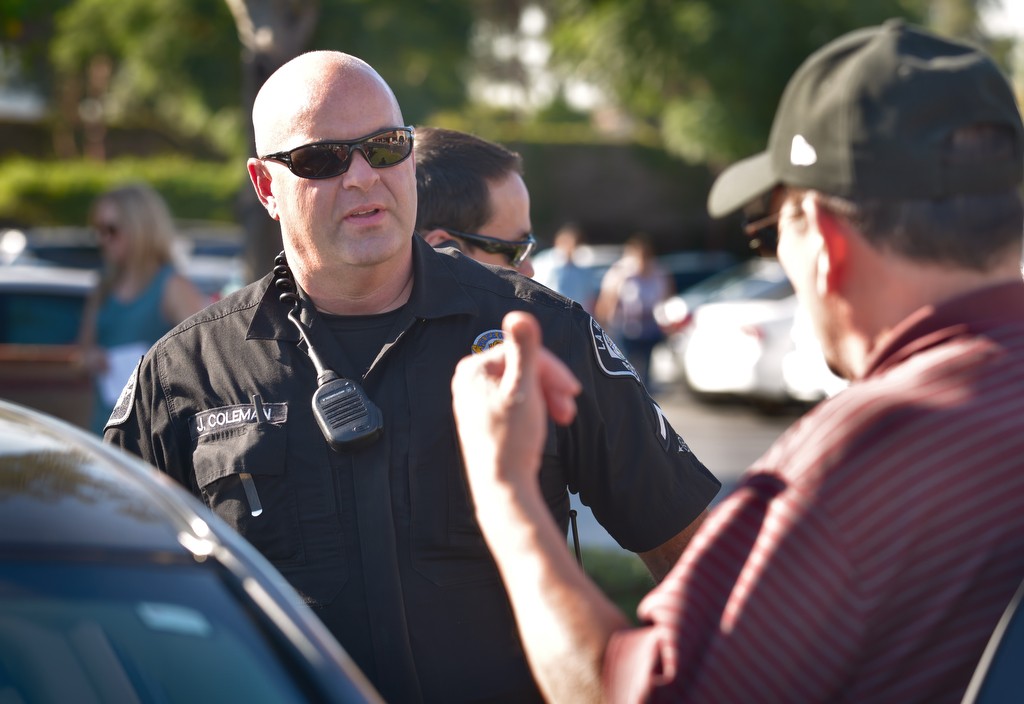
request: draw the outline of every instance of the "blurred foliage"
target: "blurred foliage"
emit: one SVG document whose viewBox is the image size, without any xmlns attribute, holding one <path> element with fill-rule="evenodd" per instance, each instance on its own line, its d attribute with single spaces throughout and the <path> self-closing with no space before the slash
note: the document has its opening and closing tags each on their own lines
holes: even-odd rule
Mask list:
<svg viewBox="0 0 1024 704">
<path fill-rule="evenodd" d="M 521 56 L 508 56 L 504 67 L 494 64 L 494 56 L 473 55 L 474 28 L 486 25 L 513 32 L 526 6 L 538 4 L 549 13 L 553 58 L 564 82 L 584 79 L 599 86 L 630 119 L 629 129 L 618 134 L 645 144 L 658 144 L 689 161 L 719 165 L 762 148 L 781 91 L 795 67 L 814 49 L 846 31 L 896 16 L 927 24 L 941 32 L 983 42 L 999 60 L 1009 61 L 1010 40 L 987 41 L 978 30 L 979 9 L 989 0 L 611 0 L 320 0 L 318 25 L 309 48 L 339 49 L 367 59 L 392 84 L 409 123 L 433 123 L 476 132 L 489 138 L 550 141 L 607 141 L 608 133 L 592 128 L 590 115 L 575 112 L 561 95 L 542 111 L 527 115 L 520 109 L 498 110 L 468 103 L 466 86 L 474 72 L 500 77 L 522 73 Z M 0 0 L 0 64 L 18 64 L 27 81 L 43 87 L 55 111 L 53 122 L 57 154 L 89 153 L 89 144 L 103 139 L 103 126 L 142 127 L 178 137 L 168 142 L 204 142 L 218 156 L 243 156 L 247 150 L 247 119 L 241 93 L 241 48 L 234 20 L 224 0 Z"/>
<path fill-rule="evenodd" d="M 94 161 L 84 159 L 49 162 L 20 158 L 0 160 L 0 213 L 7 223 L 29 225 L 84 225 L 92 202 L 98 194 L 126 182 L 143 181 L 151 185 L 165 197 L 174 216 L 180 219 L 212 220 L 228 222 L 234 220 L 234 206 L 238 191 L 244 185 L 245 171 L 238 163 L 198 162 L 183 156 L 164 156 L 149 158 L 120 158 L 111 160 L 99 169 Z"/>
<path fill-rule="evenodd" d="M 982 31 L 980 18 L 983 8 L 997 6 L 1000 0 L 931 0 L 929 4 L 928 25 L 935 31 L 948 36 L 958 37 L 969 40 L 981 46 L 990 53 L 998 64 L 1009 74 L 1013 75 L 1012 56 L 1017 39 L 1009 35 L 998 37 L 989 37 Z M 1002 0 L 1007 5 L 1020 0 Z"/>
<path fill-rule="evenodd" d="M 642 598 L 655 587 L 653 578 L 640 558 L 634 554 L 608 548 L 585 548 L 581 551 L 585 573 L 599 586 L 602 591 L 633 623 L 637 623 L 636 609 Z"/>
<path fill-rule="evenodd" d="M 990 0 L 549 0 L 318 0 L 316 30 L 308 48 L 340 49 L 369 60 L 394 88 L 409 124 L 435 124 L 471 132 L 530 151 L 526 171 L 538 180 L 551 168 L 536 155 L 552 144 L 567 145 L 573 154 L 589 145 L 631 143 L 715 168 L 763 148 L 778 99 L 791 72 L 815 48 L 848 30 L 896 15 L 984 43 L 997 58 L 1009 56 L 1011 40 L 988 41 L 977 30 L 979 8 Z M 250 147 L 242 48 L 234 18 L 221 0 L 0 0 L 0 86 L 21 82 L 41 89 L 53 112 L 46 120 L 51 139 L 9 143 L 4 150 L 108 159 L 121 154 L 186 153 L 217 161 L 243 159 Z M 524 44 L 502 42 L 504 33 L 521 32 L 525 8 L 541 5 L 549 15 L 547 34 L 553 46 L 554 101 L 536 111 L 515 104 L 501 109 L 469 101 L 468 84 L 483 75 L 531 89 Z M 571 86 L 585 80 L 601 87 L 614 109 L 585 112 L 573 108 L 566 96 Z M 534 193 L 539 216 L 566 217 L 565 209 L 545 205 L 540 190 Z M 31 199 L 24 205 L 4 200 L 0 212 L 45 210 Z M 113 135 L 146 133 L 159 136 L 146 142 L 117 141 Z M 273 7 L 290 0 L 251 0 L 254 9 Z M 211 168 L 184 167 L 200 183 Z M 242 171 L 228 167 L 229 183 L 241 184 Z M 480 37 L 490 38 L 494 51 L 480 54 Z M 703 215 L 702 195 L 687 206 Z M 91 184 L 100 175 L 80 169 Z M 588 178 L 614 178 L 614 174 L 587 174 Z M 63 200 L 46 213 L 50 222 Z M 694 179 L 693 190 L 705 187 L 703 179 Z M 78 209 L 61 219 L 78 218 Z"/>
<path fill-rule="evenodd" d="M 395 92 L 407 123 L 422 123 L 434 112 L 442 109 L 462 106 L 466 101 L 465 86 L 471 66 L 467 51 L 468 38 L 474 17 L 473 3 L 461 0 L 321 0 L 321 18 L 310 49 L 332 49 L 344 51 L 366 60 L 386 79 Z"/>
<path fill-rule="evenodd" d="M 0 58 L 7 64 L 16 63 L 27 82 L 42 89 L 55 111 L 51 119 L 58 156 L 87 152 L 90 140 L 101 139 L 104 126 L 141 127 L 178 136 L 177 142 L 203 140 L 219 156 L 244 156 L 247 152 L 247 108 L 243 108 L 241 47 L 235 20 L 222 0 L 0 0 Z M 409 121 L 422 122 L 432 111 L 464 103 L 468 36 L 473 19 L 471 4 L 460 0 L 392 0 L 386 4 L 369 0 L 320 0 L 320 18 L 310 49 L 326 48 L 346 51 L 367 60 L 392 84 Z"/>
<path fill-rule="evenodd" d="M 441 110 L 431 115 L 429 124 L 446 128 L 469 132 L 505 144 L 516 142 L 531 142 L 539 145 L 550 144 L 593 144 L 609 141 L 606 136 L 601 135 L 586 116 L 581 117 L 567 110 L 558 114 L 551 114 L 545 111 L 535 117 L 525 117 L 516 111 L 483 105 L 470 105 L 460 110 Z"/>
<path fill-rule="evenodd" d="M 692 162 L 704 162 L 716 166 L 763 149 L 777 103 L 789 76 L 812 51 L 847 31 L 898 16 L 918 24 L 930 24 L 932 10 L 948 20 L 937 30 L 977 41 L 977 7 L 988 0 L 758 0 L 549 0 L 554 19 L 551 34 L 554 49 L 553 60 L 566 71 L 596 83 L 635 119 L 658 129 L 666 148 Z"/>
<path fill-rule="evenodd" d="M 82 85 L 87 104 L 79 106 L 80 117 L 87 120 L 90 103 L 104 123 L 154 125 L 192 139 L 201 136 L 225 154 L 239 150 L 238 86 L 240 69 L 237 49 L 228 30 L 234 25 L 225 3 L 206 0 L 120 0 L 116 4 L 105 0 L 75 0 L 56 14 L 56 32 L 50 45 L 50 57 L 62 87 Z M 103 83 L 96 73 L 99 60 L 110 61 L 111 76 Z"/>
</svg>

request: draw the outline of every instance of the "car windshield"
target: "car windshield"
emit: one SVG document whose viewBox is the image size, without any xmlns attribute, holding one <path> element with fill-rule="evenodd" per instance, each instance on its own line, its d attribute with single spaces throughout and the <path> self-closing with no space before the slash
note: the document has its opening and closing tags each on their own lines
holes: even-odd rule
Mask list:
<svg viewBox="0 0 1024 704">
<path fill-rule="evenodd" d="M 227 702 L 294 702 L 308 699 L 294 674 L 287 670 L 260 627 L 226 588 L 213 570 L 186 565 L 113 565 L 82 561 L 53 562 L 5 560 L 0 580 L 0 701 L 31 702 Z"/>
</svg>

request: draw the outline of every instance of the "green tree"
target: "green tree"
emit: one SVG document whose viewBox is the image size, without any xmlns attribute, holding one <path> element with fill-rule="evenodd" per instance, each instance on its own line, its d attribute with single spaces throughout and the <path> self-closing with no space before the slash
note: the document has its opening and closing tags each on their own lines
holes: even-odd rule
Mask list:
<svg viewBox="0 0 1024 704">
<path fill-rule="evenodd" d="M 721 164 L 763 149 L 774 111 L 788 77 L 810 52 L 845 31 L 896 16 L 922 22 L 929 4 L 928 0 L 690 0 L 551 0 L 554 23 L 551 36 L 557 63 L 602 87 L 616 103 L 642 124 L 658 130 L 666 149 L 692 162 Z"/>
<path fill-rule="evenodd" d="M 99 0 L 0 0 L 0 44 L 5 58 L 16 63 L 24 79 L 41 91 L 51 106 L 50 120 L 56 156 L 70 159 L 83 154 L 99 159 L 105 159 L 108 127 L 140 128 L 163 135 L 172 146 L 183 151 L 200 140 L 221 155 L 239 150 L 243 143 L 239 135 L 237 87 L 239 72 L 237 44 L 233 40 L 231 18 L 224 3 L 211 0 L 121 0 L 115 3 Z"/>
<path fill-rule="evenodd" d="M 303 50 L 329 47 L 356 54 L 376 67 L 395 88 L 410 121 L 426 119 L 433 111 L 460 106 L 465 101 L 464 80 L 468 69 L 467 42 L 473 19 L 471 4 L 461 0 L 394 0 L 384 3 L 367 0 L 17 0 L 0 0 L 0 69 L 16 65 L 25 80 L 39 87 L 52 106 L 56 153 L 65 158 L 84 153 L 104 159 L 106 130 L 115 127 L 140 127 L 162 133 L 176 149 L 185 150 L 198 141 L 212 148 L 216 156 L 240 158 L 252 148 L 247 127 L 253 95 L 270 72 Z"/>
<path fill-rule="evenodd" d="M 135 128 L 162 135 L 173 151 L 198 153 L 209 158 L 242 160 L 251 153 L 253 143 L 249 116 L 256 91 L 276 68 L 302 51 L 319 48 L 339 49 L 359 56 L 375 66 L 395 89 L 409 123 L 423 122 L 435 111 L 464 105 L 468 37 L 473 20 L 471 4 L 461 0 L 394 0 L 384 3 L 367 0 L 17 0 L 0 0 L 0 66 L 40 87 L 53 108 L 51 122 L 54 150 L 59 159 L 85 156 L 99 161 L 109 158 L 109 135 L 113 128 Z M 235 204 L 238 218 L 248 233 L 250 269 L 261 271 L 280 246 L 279 235 L 246 185 Z"/>
</svg>

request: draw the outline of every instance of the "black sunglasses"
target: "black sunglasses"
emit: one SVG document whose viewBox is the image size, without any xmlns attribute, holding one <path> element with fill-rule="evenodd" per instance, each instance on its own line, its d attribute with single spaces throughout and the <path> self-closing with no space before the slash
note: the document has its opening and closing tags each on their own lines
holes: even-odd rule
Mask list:
<svg viewBox="0 0 1024 704">
<path fill-rule="evenodd" d="M 743 229 L 750 238 L 749 245 L 760 257 L 777 257 L 778 235 L 778 225 L 780 217 L 780 211 L 776 211 L 768 215 L 743 224 Z"/>
<path fill-rule="evenodd" d="M 341 175 L 349 169 L 354 153 L 359 150 L 372 168 L 384 168 L 394 166 L 406 160 L 412 153 L 414 130 L 411 126 L 387 129 L 350 141 L 325 141 L 303 145 L 290 150 L 258 157 L 262 160 L 273 160 L 285 164 L 293 174 L 305 179 L 325 179 Z"/>
<path fill-rule="evenodd" d="M 440 228 L 449 234 L 465 241 L 489 253 L 503 255 L 508 258 L 510 266 L 517 269 L 530 256 L 536 247 L 537 241 L 532 233 L 528 234 L 524 240 L 510 241 L 473 233 L 468 233 L 446 228 Z"/>
</svg>

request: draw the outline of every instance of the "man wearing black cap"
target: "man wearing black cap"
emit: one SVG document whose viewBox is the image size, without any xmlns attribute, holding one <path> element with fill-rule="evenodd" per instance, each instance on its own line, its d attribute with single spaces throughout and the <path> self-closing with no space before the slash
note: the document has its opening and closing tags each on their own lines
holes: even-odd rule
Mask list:
<svg viewBox="0 0 1024 704">
<path fill-rule="evenodd" d="M 759 248 L 774 249 L 811 317 L 831 367 L 855 383 L 805 416 L 755 462 L 737 489 L 711 514 L 668 577 L 639 605 L 640 628 L 629 629 L 626 620 L 555 545 L 558 536 L 535 485 L 541 441 L 545 407 L 557 423 L 572 418 L 579 384 L 542 346 L 536 321 L 521 312 L 505 317 L 506 343 L 500 350 L 461 362 L 453 382 L 455 409 L 473 497 L 491 508 L 477 517 L 507 586 L 532 669 L 550 700 L 766 702 L 959 702 L 1000 614 L 1024 576 L 1024 287 L 1020 269 L 1024 215 L 1020 190 L 1024 169 L 1024 129 L 1012 92 L 995 65 L 982 52 L 901 23 L 891 22 L 843 36 L 811 55 L 791 78 L 778 108 L 767 151 L 725 170 L 709 195 L 709 210 L 717 217 L 744 208 Z"/>
</svg>

